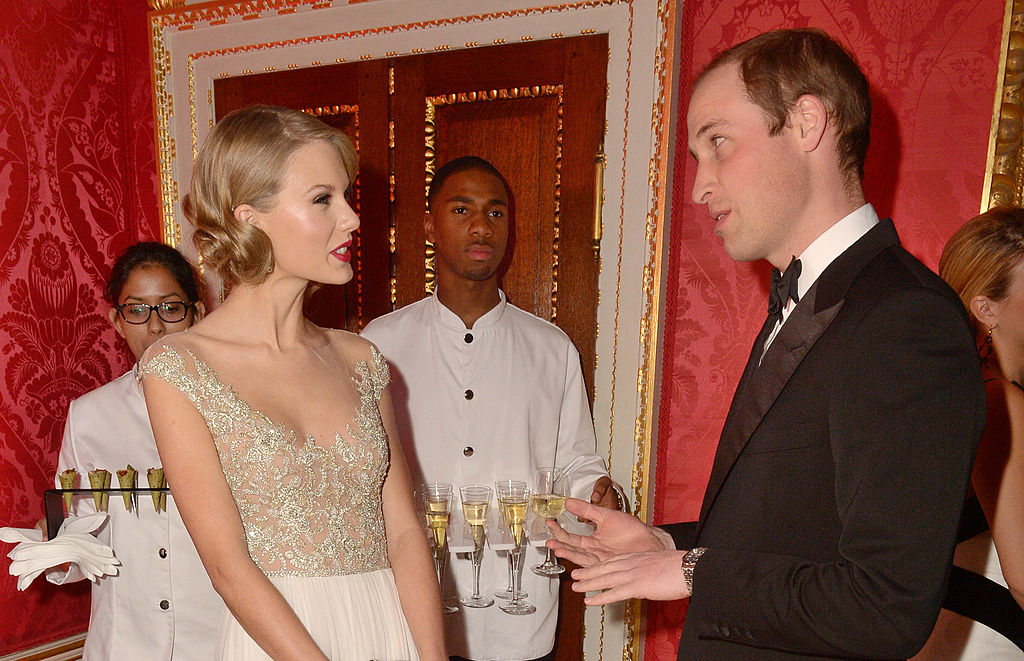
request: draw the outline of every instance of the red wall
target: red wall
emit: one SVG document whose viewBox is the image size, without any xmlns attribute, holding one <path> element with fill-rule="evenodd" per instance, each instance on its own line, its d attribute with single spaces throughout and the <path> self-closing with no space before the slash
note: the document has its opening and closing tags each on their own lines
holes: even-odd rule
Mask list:
<svg viewBox="0 0 1024 661">
<path fill-rule="evenodd" d="M 717 52 L 769 28 L 816 26 L 839 38 L 856 56 L 872 86 L 873 113 L 872 138 L 866 169 L 865 190 L 880 215 L 893 217 L 905 247 L 935 269 L 944 242 L 963 221 L 979 212 L 995 87 L 1004 0 L 686 0 L 683 10 L 680 110 L 669 259 L 655 513 L 656 523 L 696 519 L 726 411 L 754 338 L 766 314 L 768 269 L 764 262 L 739 264 L 729 259 L 712 231 L 706 210 L 690 201 L 694 170 L 686 150 L 685 116 L 691 78 Z M 679 603 L 650 605 L 646 659 L 673 659 L 685 608 Z"/>
<path fill-rule="evenodd" d="M 42 516 L 42 491 L 52 485 L 52 475 L 69 400 L 123 373 L 131 359 L 107 322 L 101 289 L 114 255 L 138 239 L 159 237 L 157 191 L 145 0 L 35 0 L 3 3 L 0 25 L 0 525 L 30 526 Z M 8 575 L 10 545 L 0 544 L 0 655 L 85 630 L 88 618 L 88 584 L 56 589 L 39 578 L 26 592 L 17 592 L 14 578 Z"/>
</svg>

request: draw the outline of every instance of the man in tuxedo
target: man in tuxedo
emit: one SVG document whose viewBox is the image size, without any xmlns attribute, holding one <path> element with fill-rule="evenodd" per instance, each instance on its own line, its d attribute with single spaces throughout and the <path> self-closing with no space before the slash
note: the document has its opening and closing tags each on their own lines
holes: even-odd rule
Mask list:
<svg viewBox="0 0 1024 661">
<path fill-rule="evenodd" d="M 756 340 L 723 429 L 698 522 L 652 528 L 631 517 L 573 501 L 567 509 L 597 523 L 592 537 L 570 535 L 553 525 L 555 553 L 584 567 L 573 572 L 576 591 L 604 591 L 587 598 L 588 605 L 633 598 L 668 600 L 692 596 L 679 648 L 679 659 L 782 659 L 841 658 L 906 659 L 924 645 L 939 611 L 972 459 L 985 417 L 982 380 L 967 317 L 953 290 L 900 246 L 893 222 L 879 219 L 864 197 L 861 180 L 869 136 L 870 106 L 867 81 L 849 54 L 822 31 L 803 29 L 765 33 L 719 54 L 696 80 L 687 115 L 689 150 L 698 165 L 692 199 L 706 206 L 729 255 L 740 261 L 767 259 L 774 267 L 768 320 Z"/>
</svg>

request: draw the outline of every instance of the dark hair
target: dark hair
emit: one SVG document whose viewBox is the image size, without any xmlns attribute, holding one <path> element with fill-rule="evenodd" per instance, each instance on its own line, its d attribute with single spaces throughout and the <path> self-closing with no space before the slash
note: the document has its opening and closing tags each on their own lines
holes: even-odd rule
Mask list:
<svg viewBox="0 0 1024 661">
<path fill-rule="evenodd" d="M 104 291 L 105 298 L 110 305 L 117 306 L 125 283 L 134 271 L 140 267 L 161 266 L 177 281 L 188 299 L 186 303 L 196 303 L 199 299 L 199 287 L 192 265 L 175 249 L 160 242 L 139 242 L 127 248 L 115 261 Z"/>
<path fill-rule="evenodd" d="M 787 124 L 790 111 L 801 96 L 807 94 L 818 97 L 826 106 L 829 120 L 834 124 L 837 136 L 837 153 L 840 165 L 847 172 L 856 172 L 858 179 L 863 177 L 863 169 L 870 138 L 871 105 L 867 80 L 850 53 L 826 33 L 817 29 L 806 28 L 770 31 L 736 45 L 718 54 L 697 77 L 694 87 L 710 72 L 733 63 L 737 65 L 749 99 L 764 111 L 771 136 L 779 134 Z"/>
<path fill-rule="evenodd" d="M 1015 269 L 1024 261 L 1024 209 L 1009 206 L 993 208 L 966 222 L 947 242 L 939 261 L 939 274 L 957 293 L 969 312 L 976 331 L 978 322 L 970 308 L 970 302 L 974 297 L 982 295 L 994 301 L 1003 301 L 1008 296 Z"/>
<path fill-rule="evenodd" d="M 432 206 L 433 200 L 447 179 L 456 174 L 468 171 L 477 171 L 486 173 L 494 176 L 501 181 L 508 193 L 509 187 L 504 177 L 492 163 L 478 156 L 463 156 L 449 161 L 437 170 L 430 183 L 427 194 L 428 209 Z"/>
</svg>

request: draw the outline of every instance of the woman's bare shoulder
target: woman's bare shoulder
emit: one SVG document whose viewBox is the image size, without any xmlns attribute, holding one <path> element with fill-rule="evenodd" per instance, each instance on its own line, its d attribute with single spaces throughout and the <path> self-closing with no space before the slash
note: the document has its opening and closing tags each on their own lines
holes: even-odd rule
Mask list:
<svg viewBox="0 0 1024 661">
<path fill-rule="evenodd" d="M 321 329 L 331 346 L 351 364 L 366 360 L 369 361 L 373 359 L 376 348 L 369 340 L 348 331 L 337 329 Z"/>
</svg>

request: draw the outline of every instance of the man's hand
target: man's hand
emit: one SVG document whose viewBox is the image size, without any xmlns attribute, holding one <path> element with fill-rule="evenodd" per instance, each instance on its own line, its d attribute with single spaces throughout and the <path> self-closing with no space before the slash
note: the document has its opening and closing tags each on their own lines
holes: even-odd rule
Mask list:
<svg viewBox="0 0 1024 661">
<path fill-rule="evenodd" d="M 601 476 L 595 482 L 592 493 L 590 497 L 590 503 L 598 506 L 616 510 L 623 510 L 618 495 L 613 486 L 613 482 L 609 476 Z"/>
<path fill-rule="evenodd" d="M 603 605 L 634 598 L 662 601 L 679 599 L 691 596 L 686 589 L 681 564 L 686 551 L 661 550 L 641 552 L 615 556 L 586 568 L 579 568 L 572 572 L 573 580 L 572 589 L 577 592 L 601 591 L 584 599 L 586 605 Z"/>
<path fill-rule="evenodd" d="M 588 536 L 568 533 L 554 519 L 546 522 L 554 537 L 545 543 L 558 557 L 566 559 L 582 567 L 587 567 L 615 556 L 638 551 L 661 551 L 675 548 L 668 534 L 648 526 L 632 516 L 616 510 L 596 506 L 570 497 L 566 502 L 566 511 L 595 524 L 596 531 Z"/>
</svg>

